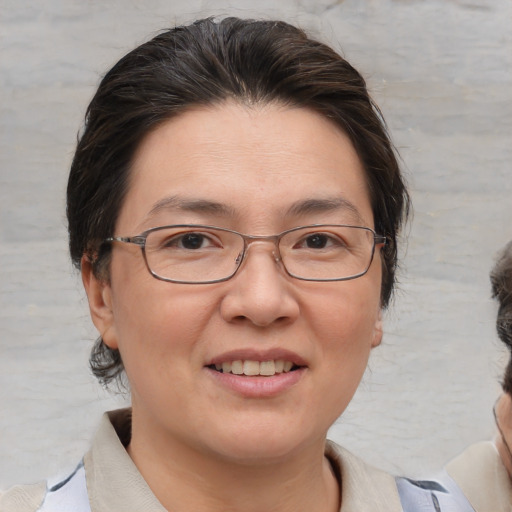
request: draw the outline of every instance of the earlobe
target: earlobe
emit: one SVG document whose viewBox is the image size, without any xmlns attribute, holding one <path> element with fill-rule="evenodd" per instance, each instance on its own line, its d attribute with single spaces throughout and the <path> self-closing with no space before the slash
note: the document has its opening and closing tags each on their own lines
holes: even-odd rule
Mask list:
<svg viewBox="0 0 512 512">
<path fill-rule="evenodd" d="M 96 328 L 99 332 L 105 344 L 113 349 L 118 349 L 113 310 L 112 303 L 112 292 L 110 284 L 107 280 L 100 279 L 94 273 L 90 259 L 85 254 L 81 261 L 81 269 L 82 281 L 87 295 L 91 318 Z"/>
<path fill-rule="evenodd" d="M 374 348 L 380 345 L 383 335 L 383 330 L 382 311 L 380 308 L 378 314 L 374 328 L 374 332 L 371 347 Z"/>
</svg>

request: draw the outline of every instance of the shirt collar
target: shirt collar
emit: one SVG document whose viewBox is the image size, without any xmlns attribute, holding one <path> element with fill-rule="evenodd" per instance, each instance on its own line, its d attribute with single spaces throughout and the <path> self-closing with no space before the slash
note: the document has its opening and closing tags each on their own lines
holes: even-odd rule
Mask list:
<svg viewBox="0 0 512 512">
<path fill-rule="evenodd" d="M 109 412 L 104 414 L 90 450 L 84 458 L 88 493 L 92 512 L 98 512 L 106 510 L 123 510 L 123 512 L 167 512 L 155 496 L 129 456 L 125 448 L 129 443 L 131 435 L 131 409 L 127 408 Z M 342 499 L 341 512 L 402 512 L 400 501 L 394 478 L 390 475 L 367 465 L 349 452 L 330 441 L 326 441 L 326 455 L 340 484 Z"/>
</svg>

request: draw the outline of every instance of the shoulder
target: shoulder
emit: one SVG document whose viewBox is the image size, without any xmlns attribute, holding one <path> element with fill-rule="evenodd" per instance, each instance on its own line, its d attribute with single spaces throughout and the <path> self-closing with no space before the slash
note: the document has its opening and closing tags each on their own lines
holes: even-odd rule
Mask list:
<svg viewBox="0 0 512 512">
<path fill-rule="evenodd" d="M 92 475 L 93 484 L 93 489 L 111 489 L 102 477 L 104 462 L 114 466 L 113 471 L 115 475 L 121 466 L 131 465 L 131 460 L 121 444 L 129 439 L 131 428 L 131 412 L 128 408 L 104 414 L 92 447 L 81 462 L 71 474 L 66 476 L 31 485 L 18 485 L 0 493 L 0 512 L 71 512 L 90 512 L 91 507 L 88 492 L 88 486 L 84 461 L 86 458 L 90 462 L 88 470 Z M 99 464 L 91 463 L 93 449 L 100 453 Z"/>
<path fill-rule="evenodd" d="M 68 512 L 72 510 L 75 512 L 90 512 L 90 508 L 84 469 L 83 463 L 80 463 L 73 473 L 65 478 L 53 481 L 44 482 L 33 485 L 15 486 L 0 496 L 0 512 Z"/>
<path fill-rule="evenodd" d="M 34 512 L 38 510 L 44 499 L 46 492 L 46 485 L 44 481 L 40 483 L 31 485 L 21 485 L 15 486 L 4 492 L 0 493 L 0 511 L 5 512 Z"/>
<path fill-rule="evenodd" d="M 396 482 L 404 512 L 415 512 L 419 511 L 426 512 L 477 512 L 472 507 L 454 481 L 445 473 L 444 473 L 433 479 L 427 480 L 416 480 L 400 477 L 396 477 Z"/>
<path fill-rule="evenodd" d="M 446 466 L 446 472 L 457 484 L 477 512 L 510 512 L 512 508 L 512 484 L 494 443 L 488 441 L 474 444 L 469 447 Z"/>
<path fill-rule="evenodd" d="M 366 463 L 335 443 L 328 441 L 326 448 L 326 455 L 331 462 L 335 472 L 339 471 L 342 494 L 342 512 L 346 510 L 355 510 L 362 512 L 475 512 L 455 483 L 445 474 L 438 479 L 419 481 L 393 476 Z"/>
</svg>

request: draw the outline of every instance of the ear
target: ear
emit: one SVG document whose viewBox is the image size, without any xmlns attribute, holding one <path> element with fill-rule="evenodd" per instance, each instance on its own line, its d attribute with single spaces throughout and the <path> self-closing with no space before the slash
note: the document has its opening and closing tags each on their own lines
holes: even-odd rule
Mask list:
<svg viewBox="0 0 512 512">
<path fill-rule="evenodd" d="M 94 273 L 92 264 L 88 256 L 84 255 L 81 261 L 81 272 L 82 280 L 88 299 L 91 318 L 96 328 L 99 332 L 105 344 L 112 349 L 118 349 L 117 336 L 115 326 L 115 320 L 112 305 L 112 292 L 110 283 L 105 279 L 98 278 Z"/>
<path fill-rule="evenodd" d="M 383 335 L 382 309 L 379 309 L 378 315 L 375 323 L 373 336 L 371 348 L 374 348 L 380 345 Z"/>
</svg>

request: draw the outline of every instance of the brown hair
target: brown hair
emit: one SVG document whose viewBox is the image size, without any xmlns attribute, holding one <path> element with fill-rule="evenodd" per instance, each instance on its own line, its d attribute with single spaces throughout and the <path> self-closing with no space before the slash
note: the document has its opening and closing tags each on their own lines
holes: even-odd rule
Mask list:
<svg viewBox="0 0 512 512">
<path fill-rule="evenodd" d="M 67 209 L 71 258 L 78 268 L 84 253 L 93 261 L 97 275 L 108 267 L 110 246 L 102 241 L 113 235 L 117 217 L 126 192 L 132 157 L 143 138 L 158 125 L 194 106 L 215 104 L 230 99 L 247 104 L 275 102 L 314 110 L 334 122 L 349 136 L 363 163 L 371 199 L 376 231 L 388 238 L 383 250 L 383 278 L 381 296 L 382 307 L 388 306 L 393 289 L 397 264 L 397 236 L 408 211 L 409 198 L 393 147 L 380 112 L 368 93 L 364 79 L 348 62 L 329 47 L 308 37 L 302 30 L 281 21 L 259 21 L 227 18 L 220 21 L 206 19 L 165 31 L 128 53 L 105 75 L 87 110 L 84 130 L 79 140 L 70 173 L 67 194 Z M 91 367 L 101 382 L 106 383 L 121 374 L 122 363 L 118 352 L 110 350 L 98 339 L 91 356 Z"/>
<path fill-rule="evenodd" d="M 510 352 L 509 361 L 503 379 L 502 384 L 503 390 L 507 393 L 512 394 L 512 240 L 499 253 L 495 264 L 490 274 L 490 278 L 492 287 L 492 296 L 499 302 L 499 307 L 496 321 L 496 325 L 498 336 Z"/>
</svg>

